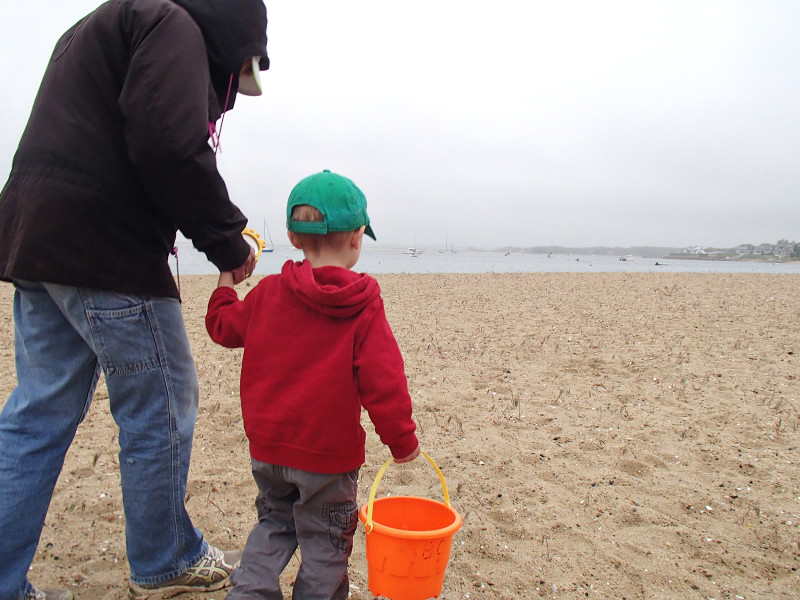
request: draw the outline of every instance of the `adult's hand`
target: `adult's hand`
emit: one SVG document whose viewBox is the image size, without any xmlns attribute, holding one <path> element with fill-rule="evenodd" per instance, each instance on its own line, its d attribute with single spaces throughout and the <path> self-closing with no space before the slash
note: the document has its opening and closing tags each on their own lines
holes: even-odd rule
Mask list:
<svg viewBox="0 0 800 600">
<path fill-rule="evenodd" d="M 250 253 L 246 261 L 240 266 L 233 270 L 234 284 L 239 284 L 247 278 L 251 276 L 254 270 L 256 262 L 254 249 L 250 248 Z"/>
</svg>

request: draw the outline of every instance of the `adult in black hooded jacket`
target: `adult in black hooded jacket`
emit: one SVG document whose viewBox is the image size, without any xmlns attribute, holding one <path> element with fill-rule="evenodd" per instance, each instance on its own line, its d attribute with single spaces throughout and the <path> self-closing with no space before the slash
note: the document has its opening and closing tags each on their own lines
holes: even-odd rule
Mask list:
<svg viewBox="0 0 800 600">
<path fill-rule="evenodd" d="M 261 56 L 261 69 L 267 69 L 265 11 L 260 0 L 111 0 L 75 25 L 57 43 L 14 159 L 11 173 L 0 198 L 0 279 L 23 279 L 137 294 L 177 298 L 177 289 L 167 261 L 178 229 L 221 270 L 232 270 L 246 263 L 251 247 L 240 237 L 247 220 L 230 201 L 208 142 L 209 126 L 235 101 L 240 67 L 250 56 Z"/>
<path fill-rule="evenodd" d="M 59 40 L 48 65 L 0 199 L 0 279 L 14 282 L 15 348 L 18 381 L 0 416 L 0 600 L 43 597 L 26 579 L 66 450 L 91 400 L 101 370 L 106 378 L 112 412 L 120 428 L 120 463 L 132 597 L 155 599 L 187 589 L 213 590 L 225 585 L 235 557 L 211 548 L 186 514 L 184 499 L 198 399 L 197 378 L 168 257 L 178 229 L 221 270 L 233 270 L 239 282 L 252 273 L 254 253 L 240 235 L 247 220 L 229 198 L 208 139 L 215 123 L 234 103 L 240 79 L 256 60 L 259 70 L 267 70 L 266 13 L 262 0 L 109 0 L 72 27 Z M 60 600 L 70 595 L 53 589 L 46 596 Z M 207 581 L 199 577 L 202 570 L 214 573 Z"/>
</svg>

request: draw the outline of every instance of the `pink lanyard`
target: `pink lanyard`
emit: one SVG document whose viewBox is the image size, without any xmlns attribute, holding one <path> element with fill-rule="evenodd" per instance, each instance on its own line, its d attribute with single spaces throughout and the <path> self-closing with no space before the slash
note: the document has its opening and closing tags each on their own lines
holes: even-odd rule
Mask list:
<svg viewBox="0 0 800 600">
<path fill-rule="evenodd" d="M 220 140 L 222 128 L 223 127 L 225 114 L 227 110 L 230 97 L 230 93 L 232 88 L 233 73 L 230 75 L 229 84 L 226 96 L 225 105 L 220 122 L 219 130 L 217 130 L 215 122 L 209 121 L 208 128 L 209 136 L 214 153 L 221 152 Z"/>
</svg>

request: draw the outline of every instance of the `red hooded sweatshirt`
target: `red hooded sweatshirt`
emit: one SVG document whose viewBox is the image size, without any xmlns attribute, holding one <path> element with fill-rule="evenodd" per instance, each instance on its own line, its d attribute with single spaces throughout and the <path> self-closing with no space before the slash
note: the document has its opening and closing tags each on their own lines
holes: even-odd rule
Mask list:
<svg viewBox="0 0 800 600">
<path fill-rule="evenodd" d="M 377 281 L 368 275 L 333 266 L 312 269 L 309 262 L 286 261 L 280 274 L 266 277 L 240 301 L 235 290 L 221 286 L 210 297 L 206 321 L 207 332 L 215 342 L 226 347 L 244 347 L 240 387 L 244 425 L 250 444 L 250 455 L 258 461 L 319 473 L 343 473 L 360 467 L 365 461 L 365 432 L 361 425 L 361 407 L 365 408 L 382 442 L 399 458 L 409 455 L 418 446 L 402 356 L 387 320 Z"/>
</svg>

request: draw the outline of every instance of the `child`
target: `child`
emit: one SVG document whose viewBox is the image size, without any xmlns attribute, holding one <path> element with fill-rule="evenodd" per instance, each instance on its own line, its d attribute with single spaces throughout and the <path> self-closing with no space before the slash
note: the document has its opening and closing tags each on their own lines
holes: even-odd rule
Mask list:
<svg viewBox="0 0 800 600">
<path fill-rule="evenodd" d="M 366 210 L 366 197 L 351 180 L 326 170 L 301 180 L 290 193 L 287 208 L 287 226 L 290 242 L 305 254 L 302 262 L 286 261 L 280 274 L 267 276 L 241 302 L 233 288 L 232 273 L 221 272 L 218 287 L 210 298 L 205 324 L 212 339 L 225 347 L 244 347 L 240 389 L 245 431 L 249 439 L 252 470 L 259 492 L 256 502 L 259 519 L 248 538 L 239 567 L 233 574 L 228 600 L 249 598 L 282 599 L 278 578 L 299 545 L 302 561 L 293 589 L 293 600 L 345 600 L 349 593 L 348 563 L 357 521 L 357 482 L 359 469 L 365 459 L 365 434 L 360 422 L 362 405 L 367 411 L 377 433 L 399 463 L 413 460 L 420 453 L 402 356 L 386 318 L 378 284 L 371 276 L 350 271 L 359 258 L 364 233 L 375 239 Z"/>
</svg>

